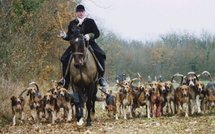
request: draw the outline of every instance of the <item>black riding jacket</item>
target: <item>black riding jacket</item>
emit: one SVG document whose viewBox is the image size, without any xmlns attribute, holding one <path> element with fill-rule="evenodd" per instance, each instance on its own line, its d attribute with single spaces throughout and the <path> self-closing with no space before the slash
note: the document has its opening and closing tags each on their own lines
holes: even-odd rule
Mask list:
<svg viewBox="0 0 215 134">
<path fill-rule="evenodd" d="M 85 18 L 82 24 L 83 25 L 78 26 L 81 28 L 81 34 L 90 34 L 90 42 L 88 42 L 92 45 L 91 43 L 95 44 L 94 43 L 96 38 L 97 39 L 99 37 L 100 33 L 96 24 L 94 20 L 89 18 Z M 67 37 L 65 38 L 64 39 L 68 41 L 70 40 L 71 36 L 72 35 L 74 34 L 72 29 L 74 28 L 72 27 L 76 27 L 79 22 L 78 19 L 74 19 L 76 20 L 71 21 L 68 27 Z"/>
</svg>

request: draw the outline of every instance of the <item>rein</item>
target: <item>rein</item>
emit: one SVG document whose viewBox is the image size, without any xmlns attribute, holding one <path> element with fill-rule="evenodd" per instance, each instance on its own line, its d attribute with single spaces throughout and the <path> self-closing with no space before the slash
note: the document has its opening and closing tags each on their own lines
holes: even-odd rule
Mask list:
<svg viewBox="0 0 215 134">
<path fill-rule="evenodd" d="M 86 46 L 87 46 L 85 50 L 84 48 L 84 52 L 72 52 L 73 57 L 75 55 L 83 55 L 83 59 L 84 65 L 87 61 L 88 55 L 87 54 L 87 50 L 89 50 L 89 41 L 86 41 Z"/>
<path fill-rule="evenodd" d="M 86 48 L 84 52 L 72 52 L 72 53 L 69 59 L 68 66 L 67 65 L 66 71 L 64 77 L 65 78 L 68 73 L 71 62 L 75 54 L 76 55 L 83 55 L 84 56 L 84 60 L 83 60 L 85 64 L 87 60 L 88 55 L 87 57 L 86 50 L 89 48 L 87 47 L 87 49 Z M 89 45 L 89 41 L 87 41 L 87 45 L 88 47 Z M 81 71 L 80 70 L 80 72 L 81 72 Z M 82 77 L 83 77 L 83 76 L 82 75 Z"/>
</svg>

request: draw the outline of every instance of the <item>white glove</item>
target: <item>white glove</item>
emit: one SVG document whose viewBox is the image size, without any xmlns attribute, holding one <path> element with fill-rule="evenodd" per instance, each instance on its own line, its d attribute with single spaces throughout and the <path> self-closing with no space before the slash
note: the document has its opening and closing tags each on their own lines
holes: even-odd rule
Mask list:
<svg viewBox="0 0 215 134">
<path fill-rule="evenodd" d="M 65 31 L 60 31 L 60 32 L 59 36 L 62 38 L 66 38 L 67 35 Z"/>
<path fill-rule="evenodd" d="M 85 34 L 84 37 L 88 42 L 90 39 L 90 38 L 89 34 Z"/>
</svg>

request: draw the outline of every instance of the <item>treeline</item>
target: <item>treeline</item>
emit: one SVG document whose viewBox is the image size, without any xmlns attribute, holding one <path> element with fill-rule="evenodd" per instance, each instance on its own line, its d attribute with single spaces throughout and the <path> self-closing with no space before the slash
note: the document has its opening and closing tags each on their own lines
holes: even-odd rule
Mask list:
<svg viewBox="0 0 215 134">
<path fill-rule="evenodd" d="M 203 32 L 200 37 L 194 36 L 196 35 L 186 33 L 182 34 L 171 33 L 166 35 L 162 35 L 157 41 L 145 41 L 147 42 L 128 41 L 128 42 L 120 40 L 115 36 L 111 34 L 105 36 L 99 41 L 107 51 L 107 55 L 108 59 L 107 62 L 108 74 L 114 75 L 123 73 L 128 74 L 131 76 L 136 77 L 138 72 L 140 73 L 147 79 L 148 75 L 152 78 L 161 76 L 165 79 L 171 79 L 172 75 L 178 72 L 184 74 L 190 71 L 193 71 L 197 73 L 201 73 L 202 71 L 207 70 L 213 75 L 215 71 L 215 58 L 214 60 L 215 52 L 215 36 L 209 33 Z"/>
<path fill-rule="evenodd" d="M 0 13 L 1 17 L 0 22 L 0 62 L 1 68 L 0 73 L 4 78 L 9 79 L 26 81 L 35 80 L 44 82 L 59 78 L 61 75 L 61 65 L 59 59 L 63 52 L 68 47 L 68 43 L 58 38 L 57 35 L 59 32 L 60 22 L 66 32 L 67 28 L 67 24 L 75 17 L 73 13 L 76 3 L 70 0 L 0 0 L 0 6 L 1 8 Z M 152 77 L 161 75 L 168 80 L 175 72 L 186 73 L 191 70 L 199 73 L 206 69 L 214 75 L 215 70 L 214 66 L 215 62 L 214 58 L 215 54 L 214 42 L 215 36 L 207 33 L 202 33 L 202 37 L 197 37 L 191 34 L 177 34 L 173 33 L 161 36 L 159 40 L 155 41 L 140 42 L 136 41 L 124 41 L 112 33 L 104 34 L 103 33 L 97 41 L 101 47 L 103 47 L 107 54 L 106 69 L 106 76 L 111 82 L 117 74 L 125 73 L 135 77 L 137 72 L 141 73 L 146 79 L 149 74 Z M 60 18 L 55 14 L 58 10 Z"/>
</svg>

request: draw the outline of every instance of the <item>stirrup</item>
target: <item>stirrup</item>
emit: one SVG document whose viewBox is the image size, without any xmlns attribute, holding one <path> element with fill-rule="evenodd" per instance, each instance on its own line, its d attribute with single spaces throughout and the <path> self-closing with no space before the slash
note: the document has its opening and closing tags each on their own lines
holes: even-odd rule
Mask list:
<svg viewBox="0 0 215 134">
<path fill-rule="evenodd" d="M 109 86 L 105 79 L 102 77 L 98 79 L 99 86 L 102 88 L 107 89 Z"/>
<path fill-rule="evenodd" d="M 58 84 L 64 87 L 66 83 L 66 81 L 64 77 L 62 78 L 58 81 Z"/>
</svg>

